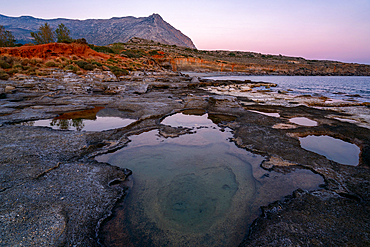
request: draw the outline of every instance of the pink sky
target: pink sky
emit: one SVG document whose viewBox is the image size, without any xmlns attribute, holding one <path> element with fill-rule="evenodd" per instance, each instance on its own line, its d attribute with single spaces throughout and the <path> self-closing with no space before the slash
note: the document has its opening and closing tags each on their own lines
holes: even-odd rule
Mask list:
<svg viewBox="0 0 370 247">
<path fill-rule="evenodd" d="M 134 1 L 114 0 L 79 0 L 50 1 L 44 0 L 14 0 L 10 1 L 0 0 L 1 14 L 12 16 L 30 15 L 41 18 L 54 18 L 61 17 L 79 19 L 133 16 L 140 17 L 158 13 L 168 22 L 193 40 L 198 49 L 238 50 L 272 54 L 278 54 L 303 57 L 310 59 L 323 59 L 370 64 L 370 0 L 320 0 L 301 1 L 297 0 L 231 0 L 227 1 L 213 0 L 189 0 L 185 1 L 153 0 L 138 0 Z"/>
</svg>

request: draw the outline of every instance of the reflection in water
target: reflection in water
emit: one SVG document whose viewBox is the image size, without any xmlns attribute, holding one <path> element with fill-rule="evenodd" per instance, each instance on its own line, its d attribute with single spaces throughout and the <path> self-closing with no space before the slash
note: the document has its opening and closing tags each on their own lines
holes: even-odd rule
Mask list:
<svg viewBox="0 0 370 247">
<path fill-rule="evenodd" d="M 66 130 L 74 128 L 75 130 L 80 131 L 85 127 L 85 124 L 83 123 L 83 119 L 54 119 L 50 122 L 50 126 L 53 127 L 57 127 L 57 129 Z"/>
<path fill-rule="evenodd" d="M 180 113 L 170 116 L 163 120 L 162 124 L 192 128 L 195 132 L 175 138 L 165 138 L 158 135 L 158 131 L 152 131 L 131 137 L 131 141 L 128 146 L 114 153 L 101 156 L 95 159 L 102 162 L 108 162 L 119 167 L 128 168 L 133 171 L 132 177 L 134 185 L 126 199 L 124 210 L 116 209 L 114 218 L 104 225 L 102 232 L 105 246 L 146 246 L 237 246 L 242 240 L 248 226 L 258 214 L 260 206 L 279 199 L 298 188 L 307 189 L 316 189 L 319 184 L 323 183 L 323 178 L 306 170 L 297 170 L 285 175 L 277 172 L 268 172 L 259 167 L 264 157 L 252 154 L 236 147 L 234 143 L 227 140 L 232 137 L 231 129 L 227 129 L 222 132 L 219 127 L 210 120 L 208 114 L 200 116 L 193 116 Z"/>
<path fill-rule="evenodd" d="M 358 123 L 356 120 L 344 118 L 334 117 L 334 119 L 345 122 L 354 123 Z"/>
<path fill-rule="evenodd" d="M 278 113 L 271 113 L 258 111 L 252 110 L 248 110 L 248 111 L 257 113 L 268 116 L 275 117 L 280 117 L 280 114 Z"/>
<path fill-rule="evenodd" d="M 313 136 L 311 135 L 303 138 L 299 138 L 302 148 L 317 153 L 326 157 L 331 160 L 335 161 L 342 164 L 351 165 L 358 165 L 359 161 L 360 148 L 356 145 L 328 136 Z"/>
<path fill-rule="evenodd" d="M 41 126 L 50 127 L 54 129 L 64 130 L 87 131 L 102 131 L 111 129 L 120 128 L 124 127 L 137 120 L 130 119 L 123 117 L 123 113 L 117 110 L 106 108 L 101 107 L 97 107 L 89 110 L 75 112 L 65 113 L 53 119 L 41 120 L 31 122 L 33 126 Z"/>
<path fill-rule="evenodd" d="M 317 126 L 317 122 L 305 117 L 297 117 L 289 119 L 290 122 L 293 123 L 304 126 Z"/>
</svg>

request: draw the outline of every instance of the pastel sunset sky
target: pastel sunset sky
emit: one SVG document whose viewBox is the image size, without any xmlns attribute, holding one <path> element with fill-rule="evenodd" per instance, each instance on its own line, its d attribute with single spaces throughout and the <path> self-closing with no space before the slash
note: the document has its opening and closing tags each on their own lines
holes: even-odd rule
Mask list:
<svg viewBox="0 0 370 247">
<path fill-rule="evenodd" d="M 88 19 L 92 18 L 101 19 L 128 16 L 142 17 L 157 13 L 161 15 L 163 19 L 192 39 L 198 49 L 215 50 L 235 50 L 250 51 L 269 54 L 279 54 L 303 57 L 309 59 L 323 59 L 370 64 L 370 0 L 252 0 L 189 0 L 185 1 L 179 0 L 71 0 L 56 1 L 52 0 L 0 0 L 0 14 L 11 16 L 29 15 L 39 18 L 59 18 Z"/>
</svg>

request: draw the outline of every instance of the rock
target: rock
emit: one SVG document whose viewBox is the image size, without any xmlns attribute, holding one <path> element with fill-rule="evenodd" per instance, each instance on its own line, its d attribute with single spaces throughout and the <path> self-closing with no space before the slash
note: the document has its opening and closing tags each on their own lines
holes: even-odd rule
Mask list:
<svg viewBox="0 0 370 247">
<path fill-rule="evenodd" d="M 3 88 L 0 88 L 0 99 L 5 99 L 6 97 L 6 96 L 5 92 Z"/>
<path fill-rule="evenodd" d="M 16 90 L 16 88 L 12 86 L 6 86 L 4 92 L 7 93 L 14 93 Z"/>
<path fill-rule="evenodd" d="M 192 83 L 199 83 L 200 82 L 198 77 L 192 77 L 191 82 Z"/>
<path fill-rule="evenodd" d="M 148 90 L 149 84 L 139 83 L 132 83 L 134 84 L 130 84 L 126 85 L 125 90 L 128 91 L 135 93 L 142 94 L 146 93 Z"/>
<path fill-rule="evenodd" d="M 94 87 L 90 90 L 94 93 L 101 93 L 105 91 L 105 89 L 100 87 Z"/>
</svg>

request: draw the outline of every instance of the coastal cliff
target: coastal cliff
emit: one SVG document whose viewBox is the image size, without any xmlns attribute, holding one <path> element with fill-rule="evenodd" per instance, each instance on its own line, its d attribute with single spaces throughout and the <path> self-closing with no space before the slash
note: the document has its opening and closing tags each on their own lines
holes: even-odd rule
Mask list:
<svg viewBox="0 0 370 247">
<path fill-rule="evenodd" d="M 366 75 L 370 75 L 370 66 L 357 64 L 341 63 L 319 64 L 298 64 L 294 63 L 286 64 L 272 64 L 267 63 L 263 64 L 253 63 L 236 63 L 218 62 L 200 58 L 195 58 L 183 57 L 181 58 L 176 58 L 170 59 L 170 62 L 174 71 L 185 71 L 208 72 L 231 72 L 255 75 L 339 75 L 343 76 L 348 75 L 357 75 L 361 76 Z"/>
</svg>

